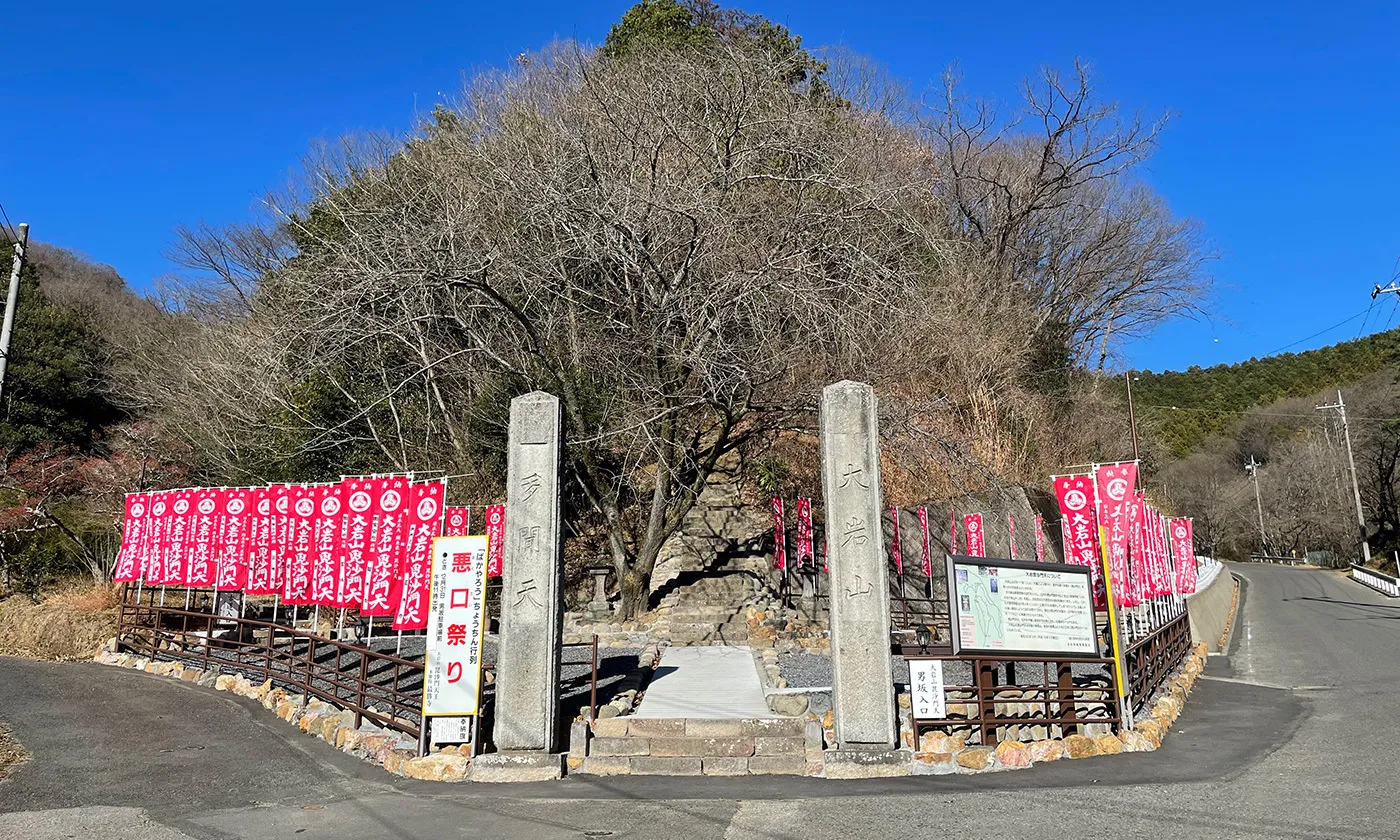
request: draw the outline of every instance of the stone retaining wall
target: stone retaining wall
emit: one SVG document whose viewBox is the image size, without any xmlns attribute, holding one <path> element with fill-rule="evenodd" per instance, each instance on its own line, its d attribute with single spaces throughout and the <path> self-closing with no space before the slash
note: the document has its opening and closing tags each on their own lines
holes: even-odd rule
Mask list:
<svg viewBox="0 0 1400 840">
<path fill-rule="evenodd" d="M 1116 734 L 1080 734 L 1026 741 L 1004 740 L 994 747 L 968 746 L 962 736 L 927 732 L 914 744 L 911 729 L 902 725 L 902 748 L 876 754 L 856 754 L 832 749 L 831 715 L 747 720 L 657 719 L 622 716 L 572 724 L 568 766 L 572 772 L 596 775 L 797 775 L 842 778 L 985 772 L 1028 768 L 1039 762 L 1156 750 L 1183 709 L 1186 698 L 1205 666 L 1207 647 L 1200 643 L 1164 686 L 1148 715 L 1131 730 Z M 255 701 L 309 735 L 404 777 L 439 781 L 472 780 L 472 759 L 452 746 L 421 758 L 412 739 L 367 722 L 354 726 L 354 712 L 274 686 L 271 679 L 257 684 L 240 675 L 199 670 L 182 664 L 115 652 L 114 639 L 99 650 L 96 661 L 233 693 Z M 908 713 L 901 703 L 901 723 L 908 721 Z"/>
</svg>

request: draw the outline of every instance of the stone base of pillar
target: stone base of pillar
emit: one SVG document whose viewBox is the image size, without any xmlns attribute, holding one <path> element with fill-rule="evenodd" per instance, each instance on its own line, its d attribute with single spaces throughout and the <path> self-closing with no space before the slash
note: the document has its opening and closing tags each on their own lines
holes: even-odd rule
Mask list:
<svg viewBox="0 0 1400 840">
<path fill-rule="evenodd" d="M 852 779 L 903 776 L 910 774 L 910 764 L 913 758 L 913 751 L 878 747 L 863 749 L 849 747 L 842 749 L 827 749 L 823 753 L 826 775 L 828 779 Z"/>
<path fill-rule="evenodd" d="M 529 751 L 490 753 L 476 756 L 471 761 L 469 780 L 477 782 L 521 782 L 557 780 L 563 776 L 565 754 Z"/>
</svg>

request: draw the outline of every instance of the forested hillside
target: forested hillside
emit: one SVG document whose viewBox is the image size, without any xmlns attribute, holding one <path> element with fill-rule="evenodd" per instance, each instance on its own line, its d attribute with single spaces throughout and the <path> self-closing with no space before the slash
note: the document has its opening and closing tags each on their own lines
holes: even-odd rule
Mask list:
<svg viewBox="0 0 1400 840">
<path fill-rule="evenodd" d="M 1180 372 L 1134 372 L 1133 394 L 1144 419 L 1149 421 L 1167 452 L 1180 458 L 1201 447 L 1211 436 L 1228 432 L 1247 409 L 1269 405 L 1284 398 L 1308 396 L 1325 389 L 1346 386 L 1400 362 L 1400 328 L 1302 353 L 1288 353 L 1208 368 L 1192 367 Z"/>
</svg>

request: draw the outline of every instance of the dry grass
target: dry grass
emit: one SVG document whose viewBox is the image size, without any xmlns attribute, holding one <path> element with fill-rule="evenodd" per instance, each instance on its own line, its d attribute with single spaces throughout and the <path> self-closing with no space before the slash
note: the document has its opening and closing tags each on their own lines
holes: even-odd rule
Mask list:
<svg viewBox="0 0 1400 840">
<path fill-rule="evenodd" d="M 61 587 L 36 605 L 26 597 L 15 595 L 0 603 L 0 654 L 57 661 L 91 660 L 101 643 L 115 635 L 116 624 L 115 593 L 110 585 L 98 585 L 88 581 L 73 581 Z"/>
<path fill-rule="evenodd" d="M 4 726 L 0 724 L 0 781 L 4 780 L 15 767 L 27 760 L 29 756 L 21 744 L 11 736 L 9 732 Z"/>
</svg>

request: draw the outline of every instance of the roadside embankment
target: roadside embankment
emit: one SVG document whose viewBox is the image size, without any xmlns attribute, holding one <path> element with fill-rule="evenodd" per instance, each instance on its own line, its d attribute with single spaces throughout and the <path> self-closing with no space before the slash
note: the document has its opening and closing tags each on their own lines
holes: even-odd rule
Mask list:
<svg viewBox="0 0 1400 840">
<path fill-rule="evenodd" d="M 1233 619 L 1239 583 L 1227 569 L 1222 567 L 1206 585 L 1187 599 L 1187 607 L 1193 644 L 1206 644 L 1209 653 L 1219 653 L 1223 642 L 1228 643 L 1227 631 Z"/>
<path fill-rule="evenodd" d="M 16 594 L 0 602 L 0 654 L 55 661 L 89 660 L 98 646 L 115 634 L 116 624 L 115 600 L 110 585 L 72 584 L 49 595 L 36 605 L 28 596 Z"/>
</svg>

